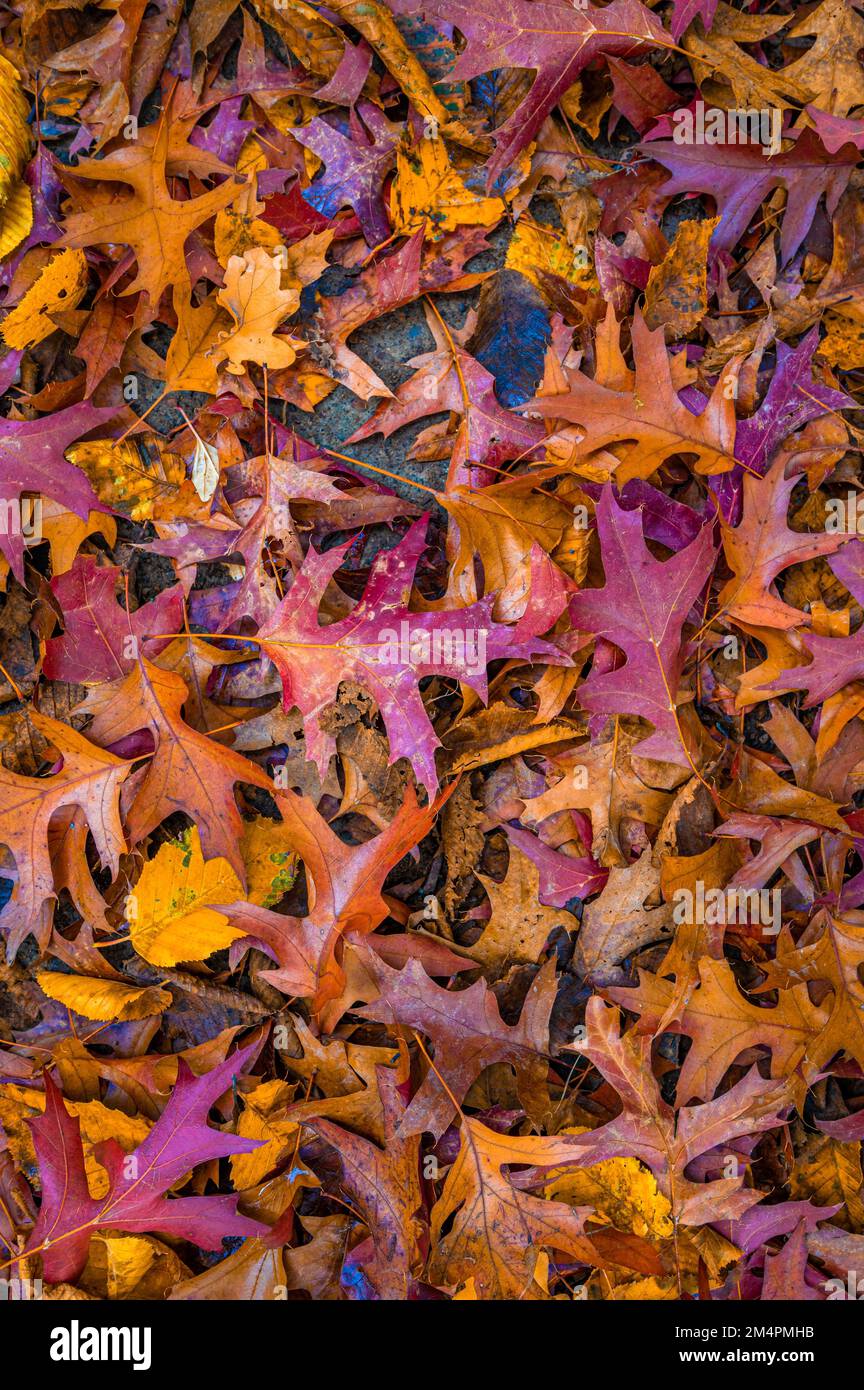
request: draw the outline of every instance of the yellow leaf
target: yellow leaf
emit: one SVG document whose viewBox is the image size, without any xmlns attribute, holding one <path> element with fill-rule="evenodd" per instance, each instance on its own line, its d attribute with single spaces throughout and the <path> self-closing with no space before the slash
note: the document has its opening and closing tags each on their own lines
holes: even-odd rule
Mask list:
<svg viewBox="0 0 864 1390">
<path fill-rule="evenodd" d="M 263 1084 L 244 1096 L 244 1108 L 237 1125 L 237 1136 L 263 1141 L 262 1146 L 250 1153 L 232 1155 L 231 1161 L 232 1180 L 235 1190 L 250 1187 L 262 1181 L 265 1176 L 277 1163 L 290 1137 L 297 1133 L 298 1125 L 281 1114 L 294 1098 L 295 1087 L 280 1080 L 274 1080 Z"/>
<path fill-rule="evenodd" d="M 832 1218 L 835 1224 L 860 1232 L 864 1227 L 864 1202 L 862 1198 L 862 1170 L 860 1144 L 850 1142 L 841 1142 L 820 1134 L 807 1134 L 798 1148 L 796 1163 L 790 1174 L 790 1190 L 793 1198 L 808 1199 L 819 1205 L 845 1204 L 845 1211 Z"/>
<path fill-rule="evenodd" d="M 99 1101 L 77 1102 L 64 1098 L 64 1106 L 79 1122 L 85 1153 L 85 1167 L 91 1195 L 96 1198 L 107 1195 L 109 1183 L 106 1171 L 93 1155 L 94 1146 L 110 1138 L 115 1140 L 126 1153 L 130 1153 L 146 1139 L 151 1126 L 149 1121 L 141 1116 L 131 1117 L 120 1110 L 111 1109 Z M 46 1100 L 44 1092 L 9 1084 L 0 1090 L 0 1119 L 13 1157 L 18 1167 L 37 1168 L 31 1132 L 27 1121 L 44 1112 Z"/>
<path fill-rule="evenodd" d="M 853 303 L 841 308 L 827 310 L 823 321 L 828 331 L 827 335 L 818 348 L 818 357 L 834 366 L 840 366 L 846 370 L 864 367 L 864 319 L 860 307 Z"/>
<path fill-rule="evenodd" d="M 172 1002 L 170 991 L 154 986 L 140 987 L 109 979 L 41 970 L 37 975 L 37 981 L 46 995 L 86 1018 L 98 1021 L 136 1021 L 162 1012 Z"/>
<path fill-rule="evenodd" d="M 254 6 L 259 15 L 281 38 L 304 66 L 312 72 L 333 77 L 343 56 L 346 38 L 335 25 L 321 16 L 304 0 L 254 0 Z"/>
<path fill-rule="evenodd" d="M 327 268 L 326 254 L 335 234 L 330 229 L 317 233 L 313 233 L 282 249 L 280 255 L 282 271 L 282 282 L 285 287 L 299 290 L 319 279 Z"/>
<path fill-rule="evenodd" d="M 81 1279 L 84 1286 L 96 1296 L 113 1300 L 138 1299 L 161 1300 L 170 1286 L 190 1274 L 188 1268 L 168 1246 L 151 1236 L 108 1234 L 100 1231 L 95 1234 L 91 1243 L 87 1265 Z"/>
<path fill-rule="evenodd" d="M 564 235 L 549 227 L 544 227 L 524 217 L 519 222 L 509 244 L 505 260 L 505 267 L 520 272 L 542 290 L 542 283 L 539 272 L 551 273 L 569 280 L 585 288 L 596 286 L 590 249 L 584 242 L 572 247 Z"/>
<path fill-rule="evenodd" d="M 232 256 L 243 256 L 246 250 L 257 246 L 272 252 L 280 246 L 282 238 L 278 229 L 258 218 L 252 217 L 240 211 L 234 206 L 220 211 L 215 219 L 214 238 L 215 255 L 224 269 Z"/>
<path fill-rule="evenodd" d="M 297 875 L 298 858 L 286 844 L 285 829 L 282 823 L 261 816 L 245 825 L 241 845 L 241 852 L 247 875 L 247 895 L 250 901 L 264 907 L 273 907 L 293 885 Z"/>
<path fill-rule="evenodd" d="M 608 1159 L 584 1169 L 556 1174 L 552 1171 L 543 1193 L 547 1198 L 564 1201 L 571 1205 L 589 1205 L 595 1208 L 592 1220 L 607 1222 L 619 1230 L 642 1236 L 668 1237 L 673 1231 L 670 1202 L 659 1190 L 654 1175 L 634 1157 Z M 564 1133 L 582 1133 L 583 1129 L 573 1128 Z"/>
<path fill-rule="evenodd" d="M 478 1301 L 478 1296 L 476 1290 L 475 1282 L 473 1277 L 468 1279 L 464 1285 L 453 1295 L 453 1301 Z"/>
<path fill-rule="evenodd" d="M 659 1279 L 655 1275 L 620 1284 L 604 1296 L 613 1301 L 676 1301 L 679 1297 L 674 1277 Z"/>
<path fill-rule="evenodd" d="M 682 889 L 695 892 L 697 884 L 701 879 L 704 889 L 723 888 L 741 865 L 743 854 L 739 842 L 729 837 L 716 840 L 706 851 L 697 855 L 681 856 L 665 851 L 661 857 L 660 884 L 665 902 L 673 902 L 676 892 Z"/>
<path fill-rule="evenodd" d="M 221 209 L 216 218 L 214 228 L 214 251 L 224 269 L 232 255 L 242 256 L 246 249 L 257 246 L 273 251 L 279 247 L 282 239 L 278 229 L 258 217 L 264 209 L 264 203 L 257 198 L 257 175 L 268 168 L 269 160 L 260 142 L 253 136 L 247 136 L 235 164 L 235 174 L 246 179 L 229 207 Z"/>
<path fill-rule="evenodd" d="M 434 240 L 462 225 L 492 226 L 501 218 L 505 210 L 503 201 L 497 197 L 484 197 L 470 191 L 451 164 L 444 141 L 437 139 L 423 138 L 418 144 L 409 147 L 401 146 L 397 154 L 397 169 L 391 192 L 391 221 L 395 233 L 409 235 L 424 227 L 426 237 Z"/>
<path fill-rule="evenodd" d="M 337 384 L 332 378 L 328 377 L 313 367 L 304 366 L 297 369 L 297 381 L 304 393 L 309 406 L 314 408 L 336 388 Z"/>
<path fill-rule="evenodd" d="M 665 327 L 667 341 L 677 340 L 696 329 L 707 310 L 707 268 L 708 242 L 720 218 L 704 219 L 692 218 L 681 223 L 664 259 L 650 270 L 645 297 L 645 320 L 650 328 Z"/>
<path fill-rule="evenodd" d="M 95 1145 L 109 1138 L 114 1138 L 125 1152 L 130 1152 L 144 1142 L 151 1128 L 151 1122 L 143 1116 L 130 1116 L 121 1110 L 110 1108 L 99 1101 L 77 1102 L 67 1100 L 63 1102 L 69 1111 L 80 1120 L 82 1137 L 87 1144 Z"/>
<path fill-rule="evenodd" d="M 0 55 L 0 206 L 6 205 L 23 171 L 30 153 L 29 104 L 21 86 L 18 74 L 13 64 Z"/>
<path fill-rule="evenodd" d="M 87 290 L 88 273 L 86 259 L 82 251 L 67 249 L 52 258 L 17 306 L 10 310 L 0 328 L 5 343 L 12 349 L 24 349 L 39 343 L 56 329 L 51 314 L 75 308 Z"/>
<path fill-rule="evenodd" d="M 679 1228 L 677 1246 L 674 1241 L 667 1243 L 667 1250 L 671 1242 L 673 1256 L 677 1250 L 678 1263 L 684 1280 L 689 1282 L 690 1292 L 698 1290 L 699 1264 L 700 1260 L 712 1287 L 719 1287 L 724 1281 L 726 1274 L 743 1256 L 743 1251 L 710 1226 L 697 1228 Z"/>
<path fill-rule="evenodd" d="M 186 471 L 183 459 L 172 452 L 157 438 L 140 438 L 122 443 L 107 439 L 78 443 L 66 450 L 66 458 L 86 473 L 100 499 L 134 521 L 150 521 L 163 505 L 170 507 L 185 480 Z"/>
<path fill-rule="evenodd" d="M 165 360 L 165 391 L 194 390 L 216 395 L 219 389 L 219 375 L 210 354 L 219 342 L 228 322 L 228 317 L 218 303 L 216 294 L 211 292 L 199 306 L 194 304 L 188 289 L 175 287 L 173 298 L 174 309 L 177 316 L 177 329 L 169 345 Z"/>
<path fill-rule="evenodd" d="M 244 896 L 242 885 L 228 861 L 221 858 L 204 860 L 197 828 L 193 827 L 179 839 L 163 845 L 154 858 L 146 864 L 127 906 L 132 944 L 139 955 L 153 965 L 170 967 L 185 961 L 198 961 L 227 946 L 243 933 L 232 927 L 215 906 L 241 900 Z"/>
<path fill-rule="evenodd" d="M 54 500 L 46 497 L 42 499 L 42 536 L 50 544 L 52 575 L 57 576 L 67 572 L 71 568 L 82 542 L 90 535 L 101 534 L 112 548 L 116 540 L 117 527 L 114 518 L 104 513 L 91 511 L 86 521 Z"/>
<path fill-rule="evenodd" d="M 13 187 L 0 214 L 0 260 L 12 253 L 30 232 L 33 224 L 33 214 L 32 197 L 29 187 L 22 181 L 18 181 Z"/>
<path fill-rule="evenodd" d="M 27 1121 L 45 1110 L 45 1093 L 7 1083 L 0 1091 L 0 1118 L 9 1152 L 15 1164 L 20 1168 L 36 1165 L 31 1133 Z"/>
</svg>

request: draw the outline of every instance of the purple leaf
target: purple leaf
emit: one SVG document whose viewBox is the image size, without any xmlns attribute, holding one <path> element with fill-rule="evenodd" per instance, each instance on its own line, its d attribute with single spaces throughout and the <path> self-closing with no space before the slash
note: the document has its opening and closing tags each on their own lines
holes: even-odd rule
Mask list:
<svg viewBox="0 0 864 1390">
<path fill-rule="evenodd" d="M 825 196 L 828 215 L 832 216 L 859 157 L 852 146 L 830 155 L 812 130 L 806 129 L 790 151 L 768 158 L 758 145 L 723 144 L 709 145 L 676 144 L 672 141 L 644 141 L 639 149 L 671 172 L 661 191 L 667 199 L 682 193 L 706 193 L 715 200 L 721 220 L 711 239 L 711 253 L 732 252 L 763 200 L 778 185 L 788 190 L 781 237 L 781 264 L 787 264 L 807 235 L 820 197 Z"/>
<path fill-rule="evenodd" d="M 87 683 L 122 678 L 136 665 L 136 656 L 125 654 L 130 636 L 133 653 L 149 632 L 173 632 L 181 628 L 183 616 L 183 591 L 180 584 L 163 591 L 152 601 L 129 613 L 116 601 L 116 588 L 121 572 L 116 566 L 99 566 L 93 556 L 78 553 L 71 570 L 51 580 L 51 589 L 63 613 L 64 634 L 47 640 L 44 672 L 48 679 Z M 164 642 L 143 645 L 151 657 L 164 647 Z"/>
<path fill-rule="evenodd" d="M 426 544 L 427 517 L 416 521 L 398 546 L 377 555 L 363 596 L 346 618 L 322 627 L 318 621 L 318 607 L 349 546 L 336 547 L 323 554 L 310 549 L 289 593 L 259 632 L 257 640 L 282 677 L 285 709 L 299 708 L 304 716 L 307 758 L 316 762 L 323 777 L 336 744 L 320 723 L 321 712 L 333 700 L 340 681 L 355 680 L 374 695 L 389 736 L 391 761 L 406 756 L 431 796 L 438 787 L 433 750 L 439 746 L 416 685 L 425 675 L 440 674 L 469 684 L 485 701 L 487 690 L 486 664 L 496 659 L 542 656 L 552 664 L 570 664 L 554 645 L 527 632 L 524 623 L 517 629 L 492 620 L 492 596 L 458 610 L 412 613 L 409 603 L 415 570 Z"/>
<path fill-rule="evenodd" d="M 362 101 L 351 115 L 352 139 L 345 135 L 325 118 L 317 117 L 307 126 L 291 132 L 298 141 L 317 155 L 326 165 L 325 174 L 304 191 L 304 197 L 311 206 L 326 217 L 333 217 L 343 206 L 350 205 L 357 215 L 367 241 L 372 247 L 388 239 L 390 232 L 382 192 L 384 178 L 394 163 L 398 130 L 371 103 Z"/>
<path fill-rule="evenodd" d="M 846 143 L 853 143 L 859 150 L 864 148 L 864 121 L 845 118 L 829 113 L 812 104 L 805 108 L 822 142 L 829 153 L 834 154 Z"/>
<path fill-rule="evenodd" d="M 539 898 L 542 904 L 562 908 L 573 898 L 586 899 L 603 888 L 608 878 L 608 869 L 600 868 L 591 858 L 570 856 L 554 850 L 527 830 L 509 825 L 504 825 L 509 840 L 533 862 L 540 872 Z"/>
<path fill-rule="evenodd" d="M 750 472 L 763 476 L 768 472 L 776 451 L 790 435 L 800 429 L 809 421 L 831 411 L 846 409 L 855 406 L 849 397 L 815 380 L 812 373 L 812 359 L 819 342 L 819 330 L 817 325 L 805 336 L 794 350 L 781 341 L 776 344 L 776 366 L 764 399 L 754 416 L 738 420 L 735 443 L 736 455 Z M 737 524 L 741 518 L 742 489 L 745 469 L 737 464 L 730 472 L 712 479 L 709 485 L 727 522 Z M 694 391 L 691 396 L 697 403 L 706 400 L 702 393 Z"/>
<path fill-rule="evenodd" d="M 767 472 L 775 451 L 790 436 L 811 420 L 831 411 L 854 408 L 856 403 L 843 393 L 813 380 L 812 359 L 819 345 L 819 328 L 815 325 L 794 350 L 778 340 L 776 365 L 768 390 L 760 407 L 754 416 L 738 421 L 735 446 L 737 458 L 762 477 Z"/>
<path fill-rule="evenodd" d="M 771 1205 L 760 1205 L 752 1208 L 737 1220 L 714 1222 L 717 1230 L 747 1255 L 759 1249 L 768 1241 L 787 1234 L 796 1228 L 800 1221 L 804 1221 L 807 1230 L 816 1230 L 819 1222 L 828 1219 L 841 1209 L 842 1204 L 822 1207 L 812 1205 L 810 1201 L 789 1201 Z"/>
<path fill-rule="evenodd" d="M 75 441 L 117 415 L 118 406 L 95 408 L 88 403 L 81 403 L 47 417 L 31 421 L 3 420 L 0 426 L 0 507 L 7 511 L 23 492 L 47 495 L 86 520 L 90 511 L 109 512 L 109 508 L 100 501 L 84 472 L 65 460 L 64 451 Z M 23 537 L 8 524 L 0 535 L 0 550 L 5 554 L 18 581 L 23 582 Z"/>
<path fill-rule="evenodd" d="M 678 42 L 684 32 L 698 16 L 702 21 L 703 27 L 707 33 L 711 29 L 719 0 L 673 0 L 673 10 L 671 24 L 672 37 Z"/>
<path fill-rule="evenodd" d="M 213 155 L 219 160 L 232 167 L 236 165 L 240 152 L 249 132 L 255 129 L 257 123 L 253 120 L 240 120 L 240 112 L 245 100 L 241 95 L 222 102 L 215 115 L 206 127 L 196 126 L 189 137 L 189 143 Z"/>
<path fill-rule="evenodd" d="M 118 406 L 96 408 L 85 401 L 45 418 L 29 421 L 4 420 L 0 429 L 0 490 L 6 497 L 24 492 L 37 492 L 45 494 L 86 520 L 90 511 L 109 512 L 109 508 L 100 501 L 84 472 L 65 460 L 64 451 L 79 438 L 104 425 L 118 414 Z"/>
<path fill-rule="evenodd" d="M 639 747 L 640 755 L 689 765 L 681 740 L 673 703 L 683 668 L 682 631 L 687 614 L 710 574 L 714 556 L 711 527 L 704 527 L 693 542 L 666 562 L 657 561 L 644 543 L 641 513 L 625 511 L 615 500 L 610 486 L 605 489 L 597 507 L 597 521 L 607 585 L 601 590 L 582 590 L 570 603 L 572 626 L 590 632 L 621 649 L 626 659 L 622 666 L 590 676 L 580 688 L 581 706 L 594 713 L 639 715 L 652 723 L 655 731 Z"/>
</svg>

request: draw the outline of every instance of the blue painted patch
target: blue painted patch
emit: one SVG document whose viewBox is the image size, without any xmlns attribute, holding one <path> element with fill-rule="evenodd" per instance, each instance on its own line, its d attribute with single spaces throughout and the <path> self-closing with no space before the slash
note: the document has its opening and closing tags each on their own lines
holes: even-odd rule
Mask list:
<svg viewBox="0 0 864 1390">
<path fill-rule="evenodd" d="M 501 95 L 509 75 L 509 69 L 496 69 L 473 80 L 471 84 L 473 97 L 473 104 L 482 110 L 490 124 L 494 127 L 500 123 L 502 117 L 499 107 Z"/>
<path fill-rule="evenodd" d="M 548 310 L 535 287 L 518 271 L 503 269 L 483 285 L 479 304 L 477 325 L 468 349 L 494 377 L 496 398 L 504 407 L 512 408 L 532 398 L 542 377 L 545 354 L 551 336 Z"/>
</svg>

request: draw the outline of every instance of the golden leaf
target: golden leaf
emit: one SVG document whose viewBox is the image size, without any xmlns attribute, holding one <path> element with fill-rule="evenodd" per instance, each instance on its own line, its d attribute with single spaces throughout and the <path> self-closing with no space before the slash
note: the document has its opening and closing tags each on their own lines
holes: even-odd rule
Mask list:
<svg viewBox="0 0 864 1390">
<path fill-rule="evenodd" d="M 135 1021 L 163 1012 L 172 1002 L 170 991 L 154 986 L 140 987 L 109 979 L 50 971 L 39 971 L 36 978 L 44 993 L 84 1017 L 98 1021 Z"/>
<path fill-rule="evenodd" d="M 30 232 L 33 225 L 33 213 L 32 196 L 28 185 L 22 181 L 18 181 L 13 187 L 0 214 L 0 260 L 12 253 Z"/>
<path fill-rule="evenodd" d="M 130 1117 L 121 1110 L 111 1109 L 98 1100 L 79 1102 L 64 1098 L 65 1108 L 78 1120 L 85 1152 L 85 1167 L 91 1195 L 96 1198 L 107 1195 L 109 1185 L 106 1171 L 93 1155 L 94 1146 L 112 1138 L 125 1153 L 130 1153 L 146 1139 L 151 1126 L 150 1121 L 141 1116 Z M 10 1151 L 18 1166 L 34 1170 L 37 1166 L 30 1127 L 27 1121 L 44 1112 L 46 1100 L 44 1091 L 9 1084 L 0 1091 L 0 1120 L 8 1140 Z"/>
<path fill-rule="evenodd" d="M 117 532 L 116 520 L 106 513 L 90 511 L 86 521 L 52 499 L 45 497 L 42 501 L 42 535 L 50 545 L 52 573 L 56 576 L 67 572 L 72 566 L 82 543 L 90 535 L 101 534 L 111 547 L 115 544 Z"/>
<path fill-rule="evenodd" d="M 539 901 L 540 875 L 534 863 L 512 844 L 507 872 L 504 882 L 498 883 L 484 875 L 480 876 L 491 903 L 491 918 L 471 950 L 471 956 L 483 965 L 501 972 L 513 962 L 534 962 L 540 957 L 550 933 L 557 927 L 577 926 L 575 920 L 563 909 L 545 906 Z"/>
<path fill-rule="evenodd" d="M 833 1222 L 859 1232 L 864 1228 L 864 1202 L 862 1198 L 862 1174 L 860 1144 L 852 1142 L 844 1143 L 820 1134 L 806 1134 L 790 1176 L 790 1192 L 793 1199 L 809 1199 L 819 1205 L 845 1204 L 845 1212 L 833 1217 Z"/>
<path fill-rule="evenodd" d="M 668 341 L 684 337 L 696 328 L 707 310 L 707 257 L 710 238 L 720 218 L 700 220 L 696 218 L 681 222 L 667 254 L 661 263 L 652 267 L 646 288 L 645 307 L 645 320 L 649 328 L 654 329 L 663 326 Z"/>
<path fill-rule="evenodd" d="M 12 63 L 0 55 L 0 207 L 5 206 L 12 195 L 24 170 L 30 152 L 29 103 L 22 89 L 18 73 Z"/>
<path fill-rule="evenodd" d="M 276 338 L 275 331 L 283 321 L 297 310 L 300 300 L 298 290 L 293 287 L 286 290 L 281 289 L 282 255 L 270 255 L 264 248 L 252 247 L 242 257 L 232 256 L 229 260 L 225 278 L 225 287 L 217 294 L 218 302 L 230 312 L 236 325 L 211 352 L 215 362 L 227 359 L 227 370 L 234 375 L 245 375 L 245 363 L 252 362 L 277 370 L 292 365 L 302 344 L 299 340 L 282 335 Z"/>
<path fill-rule="evenodd" d="M 245 825 L 241 845 L 241 851 L 247 874 L 247 894 L 250 901 L 264 907 L 272 908 L 293 885 L 297 875 L 298 857 L 287 845 L 283 823 L 262 817 L 258 817 Z"/>
<path fill-rule="evenodd" d="M 660 1279 L 655 1276 L 650 1276 L 619 1284 L 604 1296 L 613 1301 L 676 1301 L 679 1297 L 674 1277 L 668 1277 Z"/>
<path fill-rule="evenodd" d="M 544 1196 L 575 1206 L 588 1205 L 594 1207 L 593 1220 L 612 1225 L 619 1230 L 643 1236 L 668 1237 L 673 1233 L 670 1202 L 658 1188 L 656 1180 L 650 1170 L 632 1156 L 605 1160 L 586 1168 L 557 1174 L 552 1170 L 544 1190 Z M 583 1127 L 573 1127 L 562 1132 L 578 1134 L 586 1132 Z"/>
<path fill-rule="evenodd" d="M 397 152 L 397 168 L 390 195 L 390 215 L 394 233 L 409 235 L 423 228 L 428 239 L 434 240 L 462 225 L 493 226 L 505 212 L 504 202 L 498 197 L 486 197 L 472 192 L 452 166 L 444 142 L 440 139 L 422 138 L 418 144 L 411 146 L 402 145 Z"/>
<path fill-rule="evenodd" d="M 161 1241 L 149 1235 L 116 1234 L 99 1231 L 94 1235 L 82 1281 L 88 1291 L 99 1297 L 113 1300 L 140 1299 L 161 1300 L 170 1286 L 189 1275 L 189 1270 L 176 1253 Z"/>
<path fill-rule="evenodd" d="M 231 256 L 243 256 L 248 249 L 258 247 L 274 253 L 280 245 L 282 238 L 278 229 L 270 224 L 242 212 L 233 206 L 218 212 L 215 222 L 214 245 L 215 254 L 221 265 L 226 268 Z"/>
<path fill-rule="evenodd" d="M 202 960 L 214 952 L 224 948 L 243 933 L 231 926 L 214 905 L 231 903 L 244 898 L 242 885 L 230 864 L 223 858 L 204 859 L 197 827 L 193 827 L 178 840 L 165 844 L 145 866 L 127 906 L 132 944 L 140 956 L 154 965 L 170 967 L 182 961 Z"/>
<path fill-rule="evenodd" d="M 841 366 L 845 371 L 864 367 L 864 317 L 861 306 L 854 303 L 828 310 L 823 320 L 828 333 L 817 349 L 819 357 L 833 366 Z"/>
<path fill-rule="evenodd" d="M 504 267 L 520 272 L 536 286 L 542 289 L 542 273 L 554 274 L 586 288 L 596 285 L 590 248 L 586 243 L 571 244 L 564 235 L 553 228 L 541 225 L 524 216 L 519 222 L 507 249 Z"/>
<path fill-rule="evenodd" d="M 88 273 L 86 259 L 81 250 L 64 250 L 52 258 L 20 301 L 7 315 L 0 327 L 5 344 L 14 349 L 24 349 L 35 345 L 55 331 L 56 325 L 50 315 L 75 308 L 87 289 Z"/>
<path fill-rule="evenodd" d="M 185 479 L 186 471 L 183 459 L 170 451 L 164 442 L 155 437 L 140 436 L 136 439 L 122 442 L 106 439 L 78 443 L 67 449 L 67 459 L 86 473 L 101 501 L 135 521 L 151 520 L 162 504 L 173 502 Z"/>
<path fill-rule="evenodd" d="M 274 1080 L 263 1084 L 244 1096 L 244 1108 L 237 1125 L 237 1136 L 263 1141 L 262 1146 L 250 1153 L 232 1155 L 231 1161 L 232 1181 L 236 1189 L 246 1188 L 262 1181 L 268 1172 L 275 1167 L 287 1142 L 298 1130 L 298 1124 L 281 1114 L 293 1099 L 295 1087 L 281 1080 Z"/>
</svg>

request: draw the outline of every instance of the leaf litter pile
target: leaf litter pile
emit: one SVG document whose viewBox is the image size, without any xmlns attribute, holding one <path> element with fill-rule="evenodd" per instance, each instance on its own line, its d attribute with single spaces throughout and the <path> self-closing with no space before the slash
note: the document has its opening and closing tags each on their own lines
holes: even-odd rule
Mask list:
<svg viewBox="0 0 864 1390">
<path fill-rule="evenodd" d="M 814 1300 L 853 1297 L 864 1262 L 864 543 L 859 538 L 864 395 L 864 15 L 846 0 L 735 7 L 718 0 L 570 5 L 563 0 L 150 0 L 23 0 L 0 15 L 0 498 L 0 903 L 0 1274 L 58 1299 Z"/>
</svg>

